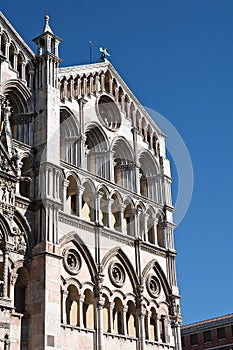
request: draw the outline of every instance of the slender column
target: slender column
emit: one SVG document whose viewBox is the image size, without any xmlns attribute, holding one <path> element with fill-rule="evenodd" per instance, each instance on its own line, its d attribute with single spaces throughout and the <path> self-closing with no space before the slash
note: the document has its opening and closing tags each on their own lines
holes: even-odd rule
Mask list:
<svg viewBox="0 0 233 350">
<path fill-rule="evenodd" d="M 147 242 L 148 242 L 148 224 L 147 226 L 149 216 L 146 214 L 144 214 L 143 217 L 144 235 L 143 239 Z"/>
<path fill-rule="evenodd" d="M 110 167 L 109 171 L 109 175 L 110 181 L 114 182 L 114 160 L 113 155 L 114 157 L 114 153 L 115 152 L 111 151 L 109 153 L 109 167 Z"/>
<path fill-rule="evenodd" d="M 132 209 L 130 210 L 130 214 L 131 218 L 130 222 L 131 224 L 133 220 L 133 234 L 134 235 L 130 234 L 136 238 L 138 238 L 140 236 L 139 229 L 139 215 L 141 212 L 141 210 L 137 208 L 136 209 Z"/>
<path fill-rule="evenodd" d="M 111 77 L 109 80 L 109 94 L 113 95 L 113 80 Z"/>
<path fill-rule="evenodd" d="M 109 302 L 109 332 L 112 333 L 113 333 L 113 312 L 115 304 L 114 302 Z"/>
<path fill-rule="evenodd" d="M 84 328 L 83 315 L 83 305 L 85 297 L 84 296 L 80 296 L 79 299 L 79 326 L 82 328 Z"/>
<path fill-rule="evenodd" d="M 85 188 L 81 186 L 80 185 L 77 189 L 77 197 L 76 201 L 77 200 L 76 204 L 77 214 L 80 218 L 81 217 L 82 203 L 82 195 L 84 191 Z"/>
<path fill-rule="evenodd" d="M 4 251 L 3 262 L 3 297 L 6 298 L 7 298 L 8 282 L 8 265 L 9 251 L 7 250 Z"/>
<path fill-rule="evenodd" d="M 70 98 L 71 100 L 74 96 L 74 83 L 73 79 L 70 79 Z"/>
<path fill-rule="evenodd" d="M 128 232 L 124 232 L 123 221 L 124 223 L 124 211 L 126 206 L 124 205 L 126 204 L 121 204 L 120 209 L 120 229 L 122 233 L 126 233 Z"/>
<path fill-rule="evenodd" d="M 101 300 L 98 300 L 97 304 L 98 322 L 98 350 L 102 350 L 103 348 L 103 310 L 104 300 L 100 299 Z"/>
<path fill-rule="evenodd" d="M 83 78 L 83 90 L 82 94 L 84 97 L 87 93 L 87 78 Z"/>
<path fill-rule="evenodd" d="M 125 109 L 125 97 L 122 93 L 121 98 L 121 109 L 124 113 Z"/>
<path fill-rule="evenodd" d="M 26 62 L 24 61 L 23 63 L 22 61 L 21 70 L 22 79 L 25 80 L 25 72 Z"/>
<path fill-rule="evenodd" d="M 99 88 L 100 84 L 99 81 L 99 77 L 97 74 L 96 77 L 95 81 L 96 91 L 94 92 L 98 93 L 99 92 Z"/>
<path fill-rule="evenodd" d="M 5 51 L 5 56 L 8 60 L 9 58 L 9 51 L 10 43 L 8 42 L 6 42 Z"/>
<path fill-rule="evenodd" d="M 146 312 L 145 318 L 146 322 L 144 323 L 146 323 L 145 328 L 145 339 L 149 339 L 148 340 L 150 339 L 150 318 L 151 312 Z M 147 334 L 147 338 L 146 336 Z"/>
<path fill-rule="evenodd" d="M 119 100 L 119 89 L 117 86 L 115 89 L 115 102 L 118 102 Z"/>
<path fill-rule="evenodd" d="M 66 201 L 67 197 L 66 199 L 67 195 L 67 189 L 69 184 L 69 180 L 64 180 L 63 185 L 63 211 L 66 212 L 67 212 L 67 206 Z"/>
<path fill-rule="evenodd" d="M 126 315 L 128 310 L 128 306 L 127 305 L 122 307 L 124 308 L 122 309 L 123 313 L 123 334 L 126 335 L 127 335 L 127 324 Z"/>
<path fill-rule="evenodd" d="M 101 75 L 101 92 L 103 93 L 105 90 L 105 75 L 103 72 Z"/>
<path fill-rule="evenodd" d="M 140 343 L 141 345 L 140 350 L 144 350 L 145 348 L 145 319 L 146 311 L 143 309 L 141 309 L 139 315 L 139 335 Z"/>
<path fill-rule="evenodd" d="M 160 342 L 161 342 L 160 326 L 160 319 L 158 314 L 156 314 L 156 322 L 155 320 L 156 324 L 156 340 Z"/>
<path fill-rule="evenodd" d="M 68 295 L 68 291 L 62 290 L 62 320 L 61 320 L 63 324 L 67 324 L 67 317 L 66 302 Z"/>
<path fill-rule="evenodd" d="M 100 201 L 103 195 L 101 192 L 97 192 L 99 193 L 96 193 L 95 198 L 95 206 L 94 204 L 95 210 L 95 222 L 99 224 L 100 222 Z"/>
<path fill-rule="evenodd" d="M 107 210 L 107 227 L 109 227 L 110 229 L 111 225 L 111 217 L 112 213 L 111 211 L 112 205 L 114 201 L 113 199 L 109 199 L 108 197 L 107 202 L 106 208 Z"/>
<path fill-rule="evenodd" d="M 94 91 L 93 86 L 93 80 L 94 80 L 93 76 L 90 76 L 89 81 L 90 79 L 90 86 L 89 84 L 90 88 L 90 92 L 89 90 L 90 94 L 93 93 L 93 89 Z"/>
</svg>

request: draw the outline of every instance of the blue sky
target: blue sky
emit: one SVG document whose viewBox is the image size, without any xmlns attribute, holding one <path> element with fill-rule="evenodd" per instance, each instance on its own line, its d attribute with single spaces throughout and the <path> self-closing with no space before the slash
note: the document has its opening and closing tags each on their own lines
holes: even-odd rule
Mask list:
<svg viewBox="0 0 233 350">
<path fill-rule="evenodd" d="M 181 135 L 189 151 L 192 160 L 194 172 L 194 188 L 192 200 L 187 214 L 175 231 L 175 240 L 177 252 L 177 274 L 182 300 L 181 304 L 184 324 L 233 312 L 232 254 L 233 234 L 231 219 L 233 215 L 232 157 L 233 101 L 233 0 L 159 0 L 92 1 L 82 2 L 75 0 L 60 2 L 54 0 L 42 1 L 22 0 L 18 2 L 11 0 L 1 0 L 1 10 L 34 51 L 34 44 L 30 41 L 42 31 L 44 10 L 49 9 L 50 24 L 54 32 L 63 39 L 60 49 L 60 55 L 64 66 L 89 63 L 88 40 L 93 42 L 93 60 L 99 60 L 98 46 L 108 47 L 111 54 L 110 60 L 143 105 L 157 111 L 169 120 Z M 176 172 L 174 168 L 174 194 L 177 193 L 177 185 Z"/>
</svg>

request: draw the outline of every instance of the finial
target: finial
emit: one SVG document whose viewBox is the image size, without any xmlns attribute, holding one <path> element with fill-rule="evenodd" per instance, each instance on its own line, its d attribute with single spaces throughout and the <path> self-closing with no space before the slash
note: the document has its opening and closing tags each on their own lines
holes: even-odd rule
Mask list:
<svg viewBox="0 0 233 350">
<path fill-rule="evenodd" d="M 45 14 L 44 18 L 45 22 L 43 30 L 43 32 L 48 32 L 53 33 L 49 25 L 49 20 L 48 9 L 45 10 Z"/>
</svg>

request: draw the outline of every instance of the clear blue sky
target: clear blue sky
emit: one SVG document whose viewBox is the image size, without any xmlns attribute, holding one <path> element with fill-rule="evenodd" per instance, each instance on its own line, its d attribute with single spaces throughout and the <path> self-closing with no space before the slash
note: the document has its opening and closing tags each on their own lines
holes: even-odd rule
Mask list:
<svg viewBox="0 0 233 350">
<path fill-rule="evenodd" d="M 190 153 L 194 170 L 194 190 L 191 204 L 183 221 L 175 231 L 176 248 L 178 253 L 177 259 L 178 281 L 182 298 L 183 323 L 188 323 L 233 312 L 232 254 L 233 240 L 232 218 L 233 214 L 232 156 L 233 144 L 232 132 L 233 122 L 233 0 L 165 0 L 85 1 L 70 0 L 61 2 L 53 0 L 22 0 L 18 2 L 11 0 L 1 0 L 1 10 L 29 45 L 35 50 L 31 39 L 42 31 L 44 10 L 49 9 L 51 27 L 55 33 L 63 39 L 60 51 L 64 66 L 88 63 L 89 58 L 88 43 L 90 39 L 93 43 L 93 57 L 96 61 L 99 57 L 98 46 L 108 47 L 111 54 L 110 60 L 142 104 L 162 114 L 173 124 L 183 138 Z"/>
</svg>

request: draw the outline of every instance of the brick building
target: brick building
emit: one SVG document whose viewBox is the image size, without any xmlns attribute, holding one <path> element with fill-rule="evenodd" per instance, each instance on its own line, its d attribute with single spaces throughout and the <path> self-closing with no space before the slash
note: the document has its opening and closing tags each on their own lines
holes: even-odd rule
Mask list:
<svg viewBox="0 0 233 350">
<path fill-rule="evenodd" d="M 166 157 L 165 136 L 141 105 L 111 64 L 102 56 L 101 63 L 59 68 L 60 59 L 58 51 L 61 39 L 54 34 L 49 25 L 49 17 L 45 16 L 43 31 L 34 39 L 36 54 L 31 50 L 5 17 L 0 12 L 0 106 L 1 124 L 0 147 L 0 350 L 78 349 L 83 350 L 122 350 L 181 349 L 179 296 L 176 279 L 175 262 L 176 253 L 173 242 L 173 211 L 170 188 L 171 180 L 169 161 Z"/>
<path fill-rule="evenodd" d="M 233 313 L 228 315 L 222 316 L 191 324 L 185 325 L 181 327 L 182 341 L 182 346 L 183 350 L 192 350 L 196 349 L 201 350 L 211 349 L 222 350 L 233 350 Z"/>
</svg>

